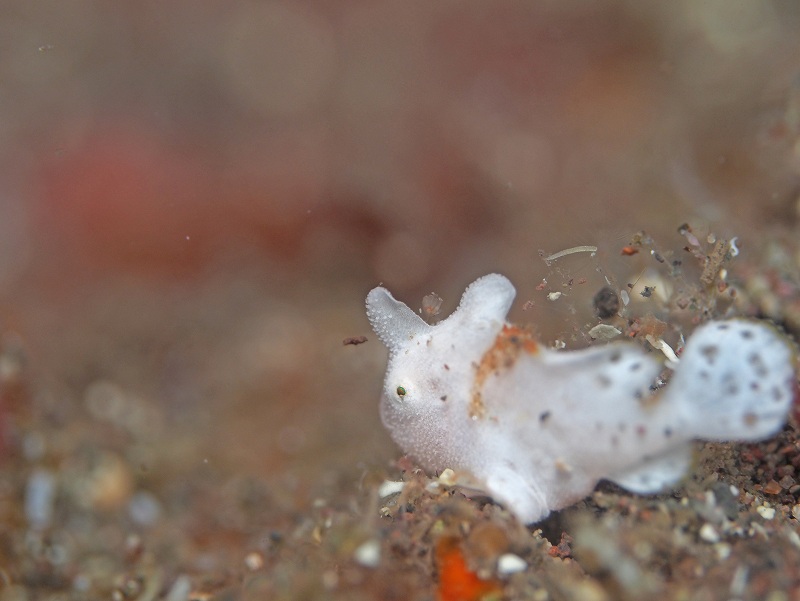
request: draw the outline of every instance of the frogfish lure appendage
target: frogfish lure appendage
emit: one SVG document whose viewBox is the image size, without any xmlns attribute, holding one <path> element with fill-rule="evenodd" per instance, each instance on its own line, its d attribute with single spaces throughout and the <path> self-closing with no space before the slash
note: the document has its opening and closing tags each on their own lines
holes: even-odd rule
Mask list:
<svg viewBox="0 0 800 601">
<path fill-rule="evenodd" d="M 636 493 L 656 493 L 680 480 L 690 466 L 693 440 L 758 440 L 774 435 L 785 423 L 796 385 L 793 346 L 768 324 L 745 320 L 712 321 L 698 328 L 688 342 L 669 384 L 653 393 L 652 386 L 663 365 L 637 344 L 621 342 L 575 351 L 557 351 L 540 346 L 527 330 L 505 322 L 516 292 L 508 278 L 492 273 L 468 286 L 455 313 L 431 326 L 381 286 L 372 290 L 367 297 L 367 315 L 374 330 L 390 352 L 380 406 L 381 419 L 398 445 L 429 471 L 442 472 L 446 467 L 470 476 L 470 480 L 529 524 L 588 495 L 600 479 L 608 479 Z"/>
</svg>

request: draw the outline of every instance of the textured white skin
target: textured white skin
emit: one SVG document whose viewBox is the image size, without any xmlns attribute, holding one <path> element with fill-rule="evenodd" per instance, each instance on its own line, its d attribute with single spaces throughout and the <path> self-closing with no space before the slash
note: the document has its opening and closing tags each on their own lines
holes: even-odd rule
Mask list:
<svg viewBox="0 0 800 601">
<path fill-rule="evenodd" d="M 783 425 L 794 394 L 793 352 L 786 340 L 765 324 L 741 320 L 709 323 L 697 329 L 684 351 L 680 364 L 667 388 L 652 394 L 650 387 L 662 368 L 659 362 L 635 343 L 617 343 L 577 351 L 559 352 L 543 348 L 519 354 L 511 364 L 491 372 L 479 388 L 485 411 L 479 416 L 470 410 L 480 361 L 497 340 L 516 292 L 512 284 L 503 275 L 489 274 L 468 286 L 455 313 L 433 327 L 380 286 L 367 296 L 367 313 L 373 329 L 391 351 L 380 406 L 382 420 L 397 444 L 429 471 L 439 472 L 447 468 L 470 475 L 476 486 L 504 504 L 526 524 L 585 497 L 603 477 L 641 494 L 656 492 L 682 478 L 691 461 L 692 439 L 755 440 L 770 436 Z"/>
</svg>

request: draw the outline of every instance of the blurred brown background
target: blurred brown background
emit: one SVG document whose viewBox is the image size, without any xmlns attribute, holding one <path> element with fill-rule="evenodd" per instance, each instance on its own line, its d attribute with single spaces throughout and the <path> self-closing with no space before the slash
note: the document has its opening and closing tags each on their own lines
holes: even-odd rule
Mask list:
<svg viewBox="0 0 800 601">
<path fill-rule="evenodd" d="M 416 310 L 423 295 L 435 289 L 450 312 L 467 282 L 494 269 L 509 275 L 519 288 L 520 300 L 537 299 L 532 310 L 513 316 L 537 323 L 547 339 L 591 313 L 590 300 L 607 275 L 624 281 L 642 271 L 646 257 L 619 258 L 619 249 L 641 228 L 675 249 L 684 245 L 676 231 L 680 223 L 706 224 L 721 235 L 738 235 L 743 252 L 756 252 L 765 237 L 794 225 L 800 169 L 800 5 L 793 2 L 613 2 L 549 1 L 443 2 L 138 1 L 3 2 L 0 11 L 0 297 L 5 345 L 24 348 L 37 399 L 26 408 L 34 422 L 56 424 L 60 433 L 47 440 L 48 457 L 65 457 L 83 444 L 110 450 L 130 464 L 134 486 L 156 491 L 159 481 L 213 469 L 255 473 L 304 500 L 319 480 L 398 455 L 377 420 L 377 398 L 386 355 L 362 315 L 365 292 L 381 281 Z M 539 256 L 582 244 L 599 246 L 598 256 L 565 258 L 569 275 L 588 280 L 563 303 L 549 303 L 534 289 L 544 277 L 556 277 Z M 342 347 L 344 336 L 370 336 L 367 345 Z"/>
</svg>

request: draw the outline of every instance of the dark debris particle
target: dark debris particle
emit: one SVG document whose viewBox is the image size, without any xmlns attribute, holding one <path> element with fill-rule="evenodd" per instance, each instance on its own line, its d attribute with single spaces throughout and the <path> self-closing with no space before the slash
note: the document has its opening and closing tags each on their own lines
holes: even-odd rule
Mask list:
<svg viewBox="0 0 800 601">
<path fill-rule="evenodd" d="M 545 411 L 541 413 L 540 412 L 539 419 L 540 423 L 544 424 L 550 417 L 551 415 L 550 411 Z"/>
<path fill-rule="evenodd" d="M 593 299 L 593 304 L 595 312 L 599 318 L 604 319 L 610 318 L 617 314 L 620 308 L 620 303 L 619 298 L 615 290 L 608 286 L 604 286 L 596 293 Z"/>
<path fill-rule="evenodd" d="M 343 345 L 347 346 L 348 345 L 359 345 L 364 343 L 368 341 L 367 336 L 357 336 L 353 337 L 347 337 L 343 339 Z"/>
</svg>

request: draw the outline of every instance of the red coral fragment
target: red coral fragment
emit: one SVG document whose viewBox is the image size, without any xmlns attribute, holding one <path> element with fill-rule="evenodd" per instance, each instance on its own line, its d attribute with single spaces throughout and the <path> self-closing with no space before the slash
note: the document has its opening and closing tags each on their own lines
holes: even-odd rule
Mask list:
<svg viewBox="0 0 800 601">
<path fill-rule="evenodd" d="M 438 589 L 438 601 L 478 601 L 488 594 L 499 592 L 502 584 L 493 580 L 481 580 L 474 571 L 470 570 L 466 562 L 457 537 L 447 536 L 440 539 L 436 545 L 436 557 L 439 578 Z"/>
<path fill-rule="evenodd" d="M 570 545 L 574 539 L 565 532 L 562 532 L 561 539 L 557 546 L 553 546 L 548 549 L 548 554 L 552 557 L 558 557 L 562 559 L 571 557 L 571 549 Z"/>
</svg>

